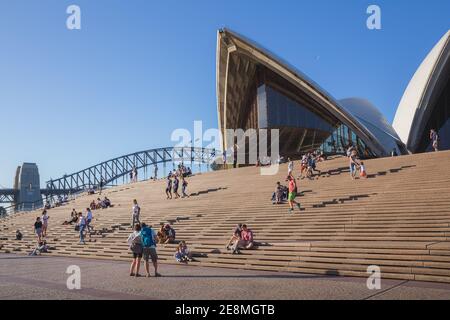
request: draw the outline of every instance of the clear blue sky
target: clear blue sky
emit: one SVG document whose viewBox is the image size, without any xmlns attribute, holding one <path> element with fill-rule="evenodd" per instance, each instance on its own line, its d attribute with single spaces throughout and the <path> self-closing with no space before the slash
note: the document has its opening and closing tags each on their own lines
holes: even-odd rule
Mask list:
<svg viewBox="0 0 450 320">
<path fill-rule="evenodd" d="M 0 135 L 2 139 L 0 162 L 0 185 L 11 187 L 16 166 L 25 161 L 38 163 L 42 183 L 51 177 L 55 178 L 110 158 L 138 150 L 171 145 L 170 134 L 176 128 L 192 129 L 194 120 L 202 120 L 206 128 L 217 127 L 215 88 L 216 29 L 226 26 L 252 39 L 285 59 L 308 75 L 338 99 L 353 96 L 365 97 L 379 107 L 391 122 L 404 90 L 416 69 L 428 52 L 450 27 L 450 2 L 446 0 L 419 1 L 397 0 L 375 1 L 353 0 L 333 1 L 269 0 L 208 0 L 168 1 L 44 0 L 38 1 L 0 0 Z M 72 32 L 66 28 L 66 8 L 71 4 L 80 5 L 82 13 L 82 30 Z M 371 31 L 366 28 L 366 9 L 371 4 L 380 5 L 382 12 L 382 31 Z"/>
</svg>

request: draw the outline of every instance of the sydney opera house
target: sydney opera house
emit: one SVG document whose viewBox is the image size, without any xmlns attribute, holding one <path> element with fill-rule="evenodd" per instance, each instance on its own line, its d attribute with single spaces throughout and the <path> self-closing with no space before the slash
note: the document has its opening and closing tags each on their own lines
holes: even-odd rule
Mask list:
<svg viewBox="0 0 450 320">
<path fill-rule="evenodd" d="M 400 103 L 393 125 L 389 123 L 377 108 L 367 100 L 359 98 L 336 99 L 304 74 L 267 50 L 241 35 L 227 29 L 223 29 L 218 31 L 216 72 L 217 102 L 219 127 L 224 137 L 226 129 L 278 129 L 280 140 L 279 151 L 281 155 L 294 157 L 307 151 L 320 150 L 328 154 L 343 153 L 349 145 L 355 146 L 363 157 L 385 157 L 394 153 L 399 155 L 409 153 L 424 152 L 430 150 L 429 132 L 431 128 L 437 129 L 441 138 L 441 149 L 450 149 L 450 80 L 450 31 L 444 36 L 426 58 L 413 77 Z M 226 150 L 232 148 L 224 138 L 222 147 Z"/>
</svg>

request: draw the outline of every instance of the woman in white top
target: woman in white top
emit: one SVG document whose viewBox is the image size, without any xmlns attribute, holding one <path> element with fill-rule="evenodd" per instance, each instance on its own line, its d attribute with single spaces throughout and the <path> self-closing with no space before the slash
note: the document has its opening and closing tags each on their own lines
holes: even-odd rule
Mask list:
<svg viewBox="0 0 450 320">
<path fill-rule="evenodd" d="M 42 223 L 42 233 L 43 237 L 46 237 L 47 235 L 48 221 L 49 217 L 46 210 L 44 210 L 42 214 L 42 219 L 41 217 Z"/>
<path fill-rule="evenodd" d="M 141 226 L 137 223 L 134 228 L 134 232 L 130 234 L 127 241 L 131 251 L 133 255 L 133 259 L 130 268 L 130 276 L 140 277 L 139 271 L 140 267 L 141 260 L 143 255 L 143 249 L 141 237 Z"/>
</svg>

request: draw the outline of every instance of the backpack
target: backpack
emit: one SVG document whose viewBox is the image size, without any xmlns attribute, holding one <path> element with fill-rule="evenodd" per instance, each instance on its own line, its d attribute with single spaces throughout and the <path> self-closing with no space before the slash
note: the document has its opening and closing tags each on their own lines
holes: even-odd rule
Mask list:
<svg viewBox="0 0 450 320">
<path fill-rule="evenodd" d="M 154 246 L 156 245 L 153 238 L 152 234 L 153 234 L 151 229 L 146 227 L 141 230 L 141 238 L 143 246 L 147 248 L 150 247 Z"/>
</svg>

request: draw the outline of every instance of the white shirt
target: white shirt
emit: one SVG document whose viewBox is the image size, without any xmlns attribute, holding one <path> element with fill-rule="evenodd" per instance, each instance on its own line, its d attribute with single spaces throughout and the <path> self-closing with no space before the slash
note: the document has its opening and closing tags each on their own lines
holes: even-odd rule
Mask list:
<svg viewBox="0 0 450 320">
<path fill-rule="evenodd" d="M 132 209 L 132 216 L 134 217 L 138 217 L 140 212 L 140 209 L 138 205 L 137 204 L 133 206 Z"/>
<path fill-rule="evenodd" d="M 48 215 L 44 214 L 46 215 L 42 215 L 41 221 L 42 219 L 43 224 L 47 224 L 48 223 L 48 219 L 49 219 Z"/>
<path fill-rule="evenodd" d="M 291 171 L 289 172 L 293 171 L 294 167 L 294 163 L 291 161 L 290 163 L 289 161 L 288 170 L 289 171 Z"/>
<path fill-rule="evenodd" d="M 134 243 L 132 242 L 141 243 L 140 234 L 141 234 L 140 231 L 134 231 L 134 232 L 130 234 L 127 240 L 128 245 L 130 246 Z"/>
</svg>

